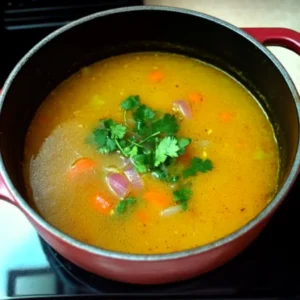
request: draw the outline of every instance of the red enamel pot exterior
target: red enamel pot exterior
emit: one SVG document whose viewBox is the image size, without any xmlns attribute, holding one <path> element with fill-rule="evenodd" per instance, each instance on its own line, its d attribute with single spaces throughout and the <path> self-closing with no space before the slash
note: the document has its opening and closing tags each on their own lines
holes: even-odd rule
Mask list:
<svg viewBox="0 0 300 300">
<path fill-rule="evenodd" d="M 60 29 L 43 40 L 24 57 L 12 72 L 5 84 L 1 97 L 0 128 L 1 170 L 0 187 L 1 198 L 17 206 L 34 226 L 41 237 L 45 240 L 59 253 L 77 265 L 89 271 L 108 278 L 129 283 L 154 284 L 178 281 L 190 278 L 212 270 L 233 258 L 255 239 L 281 203 L 295 180 L 299 171 L 300 158 L 299 149 L 299 96 L 289 76 L 274 56 L 262 44 L 284 46 L 300 54 L 300 34 L 288 29 L 274 28 L 248 28 L 244 30 L 258 39 L 257 41 L 240 29 L 215 18 L 198 13 L 179 9 L 159 7 L 135 7 L 108 11 L 83 18 Z M 275 126 L 278 140 L 281 150 L 281 173 L 278 191 L 272 202 L 254 219 L 239 230 L 224 238 L 208 245 L 182 252 L 159 255 L 134 255 L 113 252 L 89 246 L 70 237 L 48 224 L 27 204 L 22 173 L 22 163 L 24 139 L 28 126 L 37 108 L 48 93 L 64 79 L 81 67 L 105 57 L 121 53 L 146 50 L 171 51 L 196 57 L 217 65 L 237 78 L 257 96 L 264 95 L 261 101 Z M 100 34 L 98 40 L 90 33 L 96 31 Z M 247 78 L 238 76 L 242 72 Z"/>
</svg>

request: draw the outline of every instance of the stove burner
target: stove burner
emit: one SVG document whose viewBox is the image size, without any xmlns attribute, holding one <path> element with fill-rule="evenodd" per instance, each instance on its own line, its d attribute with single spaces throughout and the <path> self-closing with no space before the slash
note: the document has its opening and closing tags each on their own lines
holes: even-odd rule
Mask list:
<svg viewBox="0 0 300 300">
<path fill-rule="evenodd" d="M 203 289 L 201 294 L 206 295 L 218 294 L 227 295 L 232 295 L 232 290 L 225 287 L 217 292 L 211 288 L 203 288 L 207 285 L 205 277 L 197 278 L 190 280 L 172 284 L 156 285 L 136 285 L 118 282 L 103 278 L 87 271 L 77 266 L 59 254 L 44 241 L 40 238 L 42 247 L 52 267 L 63 281 L 71 281 L 78 285 L 84 286 L 89 292 L 98 294 L 101 293 L 155 293 L 161 294 L 172 293 L 174 294 L 192 292 L 202 287 Z"/>
</svg>

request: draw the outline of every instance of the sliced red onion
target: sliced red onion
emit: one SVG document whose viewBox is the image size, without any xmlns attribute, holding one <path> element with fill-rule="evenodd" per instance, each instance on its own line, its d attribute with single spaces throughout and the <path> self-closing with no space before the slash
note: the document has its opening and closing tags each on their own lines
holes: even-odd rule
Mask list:
<svg viewBox="0 0 300 300">
<path fill-rule="evenodd" d="M 124 171 L 124 172 L 128 179 L 131 183 L 134 189 L 139 190 L 143 188 L 143 182 L 140 176 L 137 172 L 132 164 L 130 162 L 130 165 L 129 163 Z"/>
<path fill-rule="evenodd" d="M 190 106 L 188 102 L 184 100 L 178 100 L 173 102 L 173 109 L 176 111 L 180 111 L 181 114 L 187 119 L 191 119 L 192 117 L 192 111 Z"/>
<path fill-rule="evenodd" d="M 130 183 L 126 177 L 126 176 L 120 173 L 110 173 L 106 178 L 108 184 L 110 188 L 116 195 L 122 199 L 128 194 L 130 187 Z"/>
<path fill-rule="evenodd" d="M 160 212 L 160 215 L 163 217 L 167 217 L 178 213 L 182 211 L 183 210 L 181 205 L 175 205 L 177 206 L 173 206 L 165 209 Z"/>
</svg>

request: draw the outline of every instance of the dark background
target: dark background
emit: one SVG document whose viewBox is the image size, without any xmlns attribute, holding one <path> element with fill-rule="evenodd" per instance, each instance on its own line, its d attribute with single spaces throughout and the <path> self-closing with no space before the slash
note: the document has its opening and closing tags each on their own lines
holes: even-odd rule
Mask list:
<svg viewBox="0 0 300 300">
<path fill-rule="evenodd" d="M 49 33 L 71 21 L 95 12 L 118 7 L 143 4 L 142 0 L 77 0 L 1 0 L 3 16 L 1 27 L 1 38 L 0 43 L 1 47 L 0 80 L 0 85 L 3 85 L 5 79 L 14 66 L 27 51 Z"/>
</svg>

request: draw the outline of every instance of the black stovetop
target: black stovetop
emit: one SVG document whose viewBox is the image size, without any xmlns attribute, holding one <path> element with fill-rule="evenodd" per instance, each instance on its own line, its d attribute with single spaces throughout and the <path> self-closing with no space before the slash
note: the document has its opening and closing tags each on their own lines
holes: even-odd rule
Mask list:
<svg viewBox="0 0 300 300">
<path fill-rule="evenodd" d="M 71 21 L 79 18 L 99 11 L 120 7 L 138 5 L 142 5 L 144 0 L 1 0 L 3 16 L 0 20 L 0 42 L 1 46 L 0 69 L 0 89 L 8 74 L 25 53 L 38 42 L 47 35 L 56 29 L 66 24 Z"/>
<path fill-rule="evenodd" d="M 0 255 L 0 298 L 9 297 L 53 295 L 99 295 L 103 296 L 117 294 L 124 298 L 124 295 L 155 295 L 189 295 L 201 298 L 268 298 L 294 299 L 300 296 L 300 245 L 298 241 L 299 230 L 295 223 L 300 211 L 300 178 L 298 178 L 292 190 L 283 204 L 276 213 L 271 221 L 253 244 L 235 259 L 214 271 L 189 281 L 159 286 L 138 286 L 114 282 L 94 275 L 77 267 L 59 255 L 43 241 L 39 237 L 30 224 L 18 209 L 7 203 L 0 203 L 0 234 L 1 238 Z"/>
</svg>

